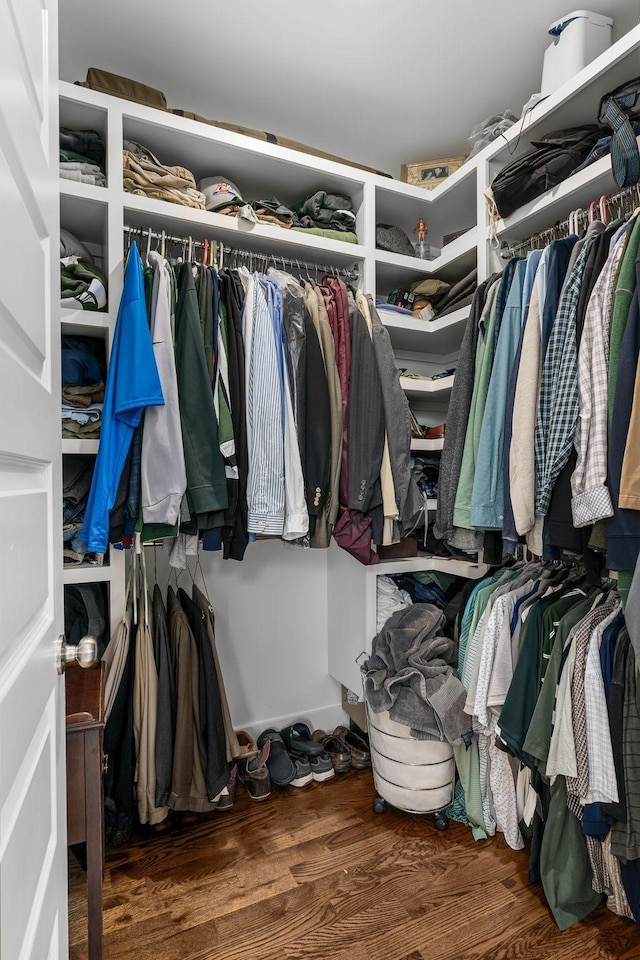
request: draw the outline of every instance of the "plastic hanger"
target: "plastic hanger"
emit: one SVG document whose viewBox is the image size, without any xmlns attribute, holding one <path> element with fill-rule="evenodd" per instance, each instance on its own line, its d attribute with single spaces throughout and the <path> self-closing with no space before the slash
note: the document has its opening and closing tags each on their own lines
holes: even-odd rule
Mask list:
<svg viewBox="0 0 640 960">
<path fill-rule="evenodd" d="M 600 218 L 602 222 L 607 226 L 610 222 L 608 207 L 608 198 L 606 195 L 602 195 L 599 201 Z"/>
</svg>

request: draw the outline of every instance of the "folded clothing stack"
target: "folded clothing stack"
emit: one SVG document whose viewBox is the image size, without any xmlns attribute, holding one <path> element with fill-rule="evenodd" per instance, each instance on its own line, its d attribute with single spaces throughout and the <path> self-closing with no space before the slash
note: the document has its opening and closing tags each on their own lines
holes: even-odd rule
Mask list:
<svg viewBox="0 0 640 960">
<path fill-rule="evenodd" d="M 246 202 L 239 188 L 230 180 L 220 176 L 211 176 L 198 181 L 198 188 L 205 197 L 205 208 L 210 211 L 251 221 L 271 224 L 298 231 L 308 232 L 328 238 L 357 243 L 355 228 L 356 219 L 351 199 L 345 196 L 318 191 L 291 209 L 274 196 Z"/>
<path fill-rule="evenodd" d="M 444 296 L 438 302 L 434 319 L 438 319 L 471 304 L 477 287 L 477 268 L 473 268 L 468 274 L 452 286 Z"/>
<path fill-rule="evenodd" d="M 63 306 L 73 308 L 94 311 L 105 310 L 107 305 L 107 291 L 105 278 L 101 270 L 96 266 L 93 256 L 85 245 L 66 229 L 61 228 L 60 233 L 61 297 Z"/>
<path fill-rule="evenodd" d="M 63 457 L 63 537 L 64 543 L 63 556 L 65 565 L 80 564 L 84 562 L 96 562 L 96 554 L 87 554 L 86 544 L 80 536 L 90 490 L 95 460 L 94 456 L 75 455 Z"/>
<path fill-rule="evenodd" d="M 415 281 L 409 289 L 399 288 L 389 294 L 387 303 L 378 303 L 378 309 L 382 311 L 391 310 L 400 310 L 413 318 L 429 321 L 448 312 L 447 305 L 452 300 L 452 291 L 455 291 L 455 303 L 459 297 L 456 289 L 460 284 L 456 284 L 452 289 L 451 283 L 434 277 Z M 462 289 L 466 291 L 467 283 Z"/>
<path fill-rule="evenodd" d="M 136 142 L 124 141 L 123 150 L 123 183 L 125 191 L 138 195 L 163 200 L 198 209 L 205 209 L 205 196 L 196 186 L 194 175 L 186 168 L 179 166 L 169 166 L 164 164 L 147 148 Z"/>
<path fill-rule="evenodd" d="M 94 338 L 77 336 L 64 336 L 62 342 L 62 438 L 99 439 L 102 422 L 105 381 L 104 349 L 102 343 Z"/>
<path fill-rule="evenodd" d="M 414 282 L 410 288 L 413 298 L 411 307 L 414 317 L 424 320 L 432 320 L 436 315 L 439 305 L 448 294 L 451 288 L 450 284 L 438 278 L 429 278 Z"/>
<path fill-rule="evenodd" d="M 60 177 L 100 187 L 106 187 L 106 178 L 104 172 L 104 158 L 105 154 L 103 138 L 96 130 L 78 130 L 62 127 L 60 131 L 60 150 L 59 155 Z"/>
</svg>

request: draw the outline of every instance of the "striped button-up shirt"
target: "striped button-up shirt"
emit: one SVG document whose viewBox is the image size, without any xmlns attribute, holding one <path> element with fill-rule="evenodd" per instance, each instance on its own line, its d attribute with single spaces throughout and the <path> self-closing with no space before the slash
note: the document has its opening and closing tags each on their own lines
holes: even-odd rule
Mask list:
<svg viewBox="0 0 640 960">
<path fill-rule="evenodd" d="M 285 516 L 284 441 L 284 390 L 281 345 L 281 321 L 276 299 L 279 292 L 275 286 L 258 275 L 252 286 L 251 314 L 253 323 L 248 388 L 248 422 L 251 439 L 248 486 L 248 532 L 266 535 L 282 536 Z"/>
<path fill-rule="evenodd" d="M 575 527 L 582 527 L 614 514 L 609 490 L 606 485 L 607 468 L 608 378 L 609 350 L 609 334 L 617 274 L 625 246 L 623 235 L 615 245 L 595 285 L 588 303 L 578 359 L 579 415 L 574 441 L 577 457 L 576 466 L 571 478 L 573 523 Z"/>
</svg>

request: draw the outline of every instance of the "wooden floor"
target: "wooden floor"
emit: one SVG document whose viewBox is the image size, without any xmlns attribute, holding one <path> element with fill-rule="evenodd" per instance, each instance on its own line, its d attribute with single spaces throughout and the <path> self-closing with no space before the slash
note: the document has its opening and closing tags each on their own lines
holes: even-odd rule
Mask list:
<svg viewBox="0 0 640 960">
<path fill-rule="evenodd" d="M 108 852 L 105 885 L 104 960 L 481 960 L 633 960 L 640 957 L 640 931 L 629 921 L 618 918 L 602 907 L 580 924 L 561 934 L 549 914 L 541 887 L 527 884 L 527 854 L 510 851 L 501 838 L 475 844 L 468 829 L 453 823 L 447 833 L 437 833 L 430 819 L 389 812 L 379 816 L 371 811 L 374 792 L 369 772 L 344 774 L 330 783 L 273 795 L 265 803 L 252 803 L 240 787 L 234 809 L 204 822 L 176 827 L 165 837 L 140 836 L 127 848 Z M 83 872 L 70 857 L 70 960 L 86 958 L 86 914 Z"/>
</svg>

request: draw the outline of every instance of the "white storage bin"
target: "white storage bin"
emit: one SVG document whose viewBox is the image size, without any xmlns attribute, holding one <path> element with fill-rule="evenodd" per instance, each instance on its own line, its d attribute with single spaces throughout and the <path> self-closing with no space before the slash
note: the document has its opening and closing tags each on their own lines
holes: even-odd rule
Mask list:
<svg viewBox="0 0 640 960">
<path fill-rule="evenodd" d="M 611 45 L 613 20 L 603 15 L 584 10 L 578 10 L 570 13 L 551 24 L 548 32 L 554 37 L 554 41 L 547 49 L 544 56 L 541 91 L 542 95 L 549 95 L 570 79 Z"/>
<path fill-rule="evenodd" d="M 436 825 L 442 829 L 446 828 L 446 819 L 438 814 L 452 801 L 455 782 L 455 764 L 452 748 L 449 743 L 429 740 L 419 740 L 412 737 L 409 728 L 392 721 L 387 712 L 375 713 L 367 707 L 367 716 L 374 783 L 380 798 L 373 807 L 381 811 L 384 807 L 384 801 L 406 812 L 425 814 L 437 812 Z"/>
</svg>

